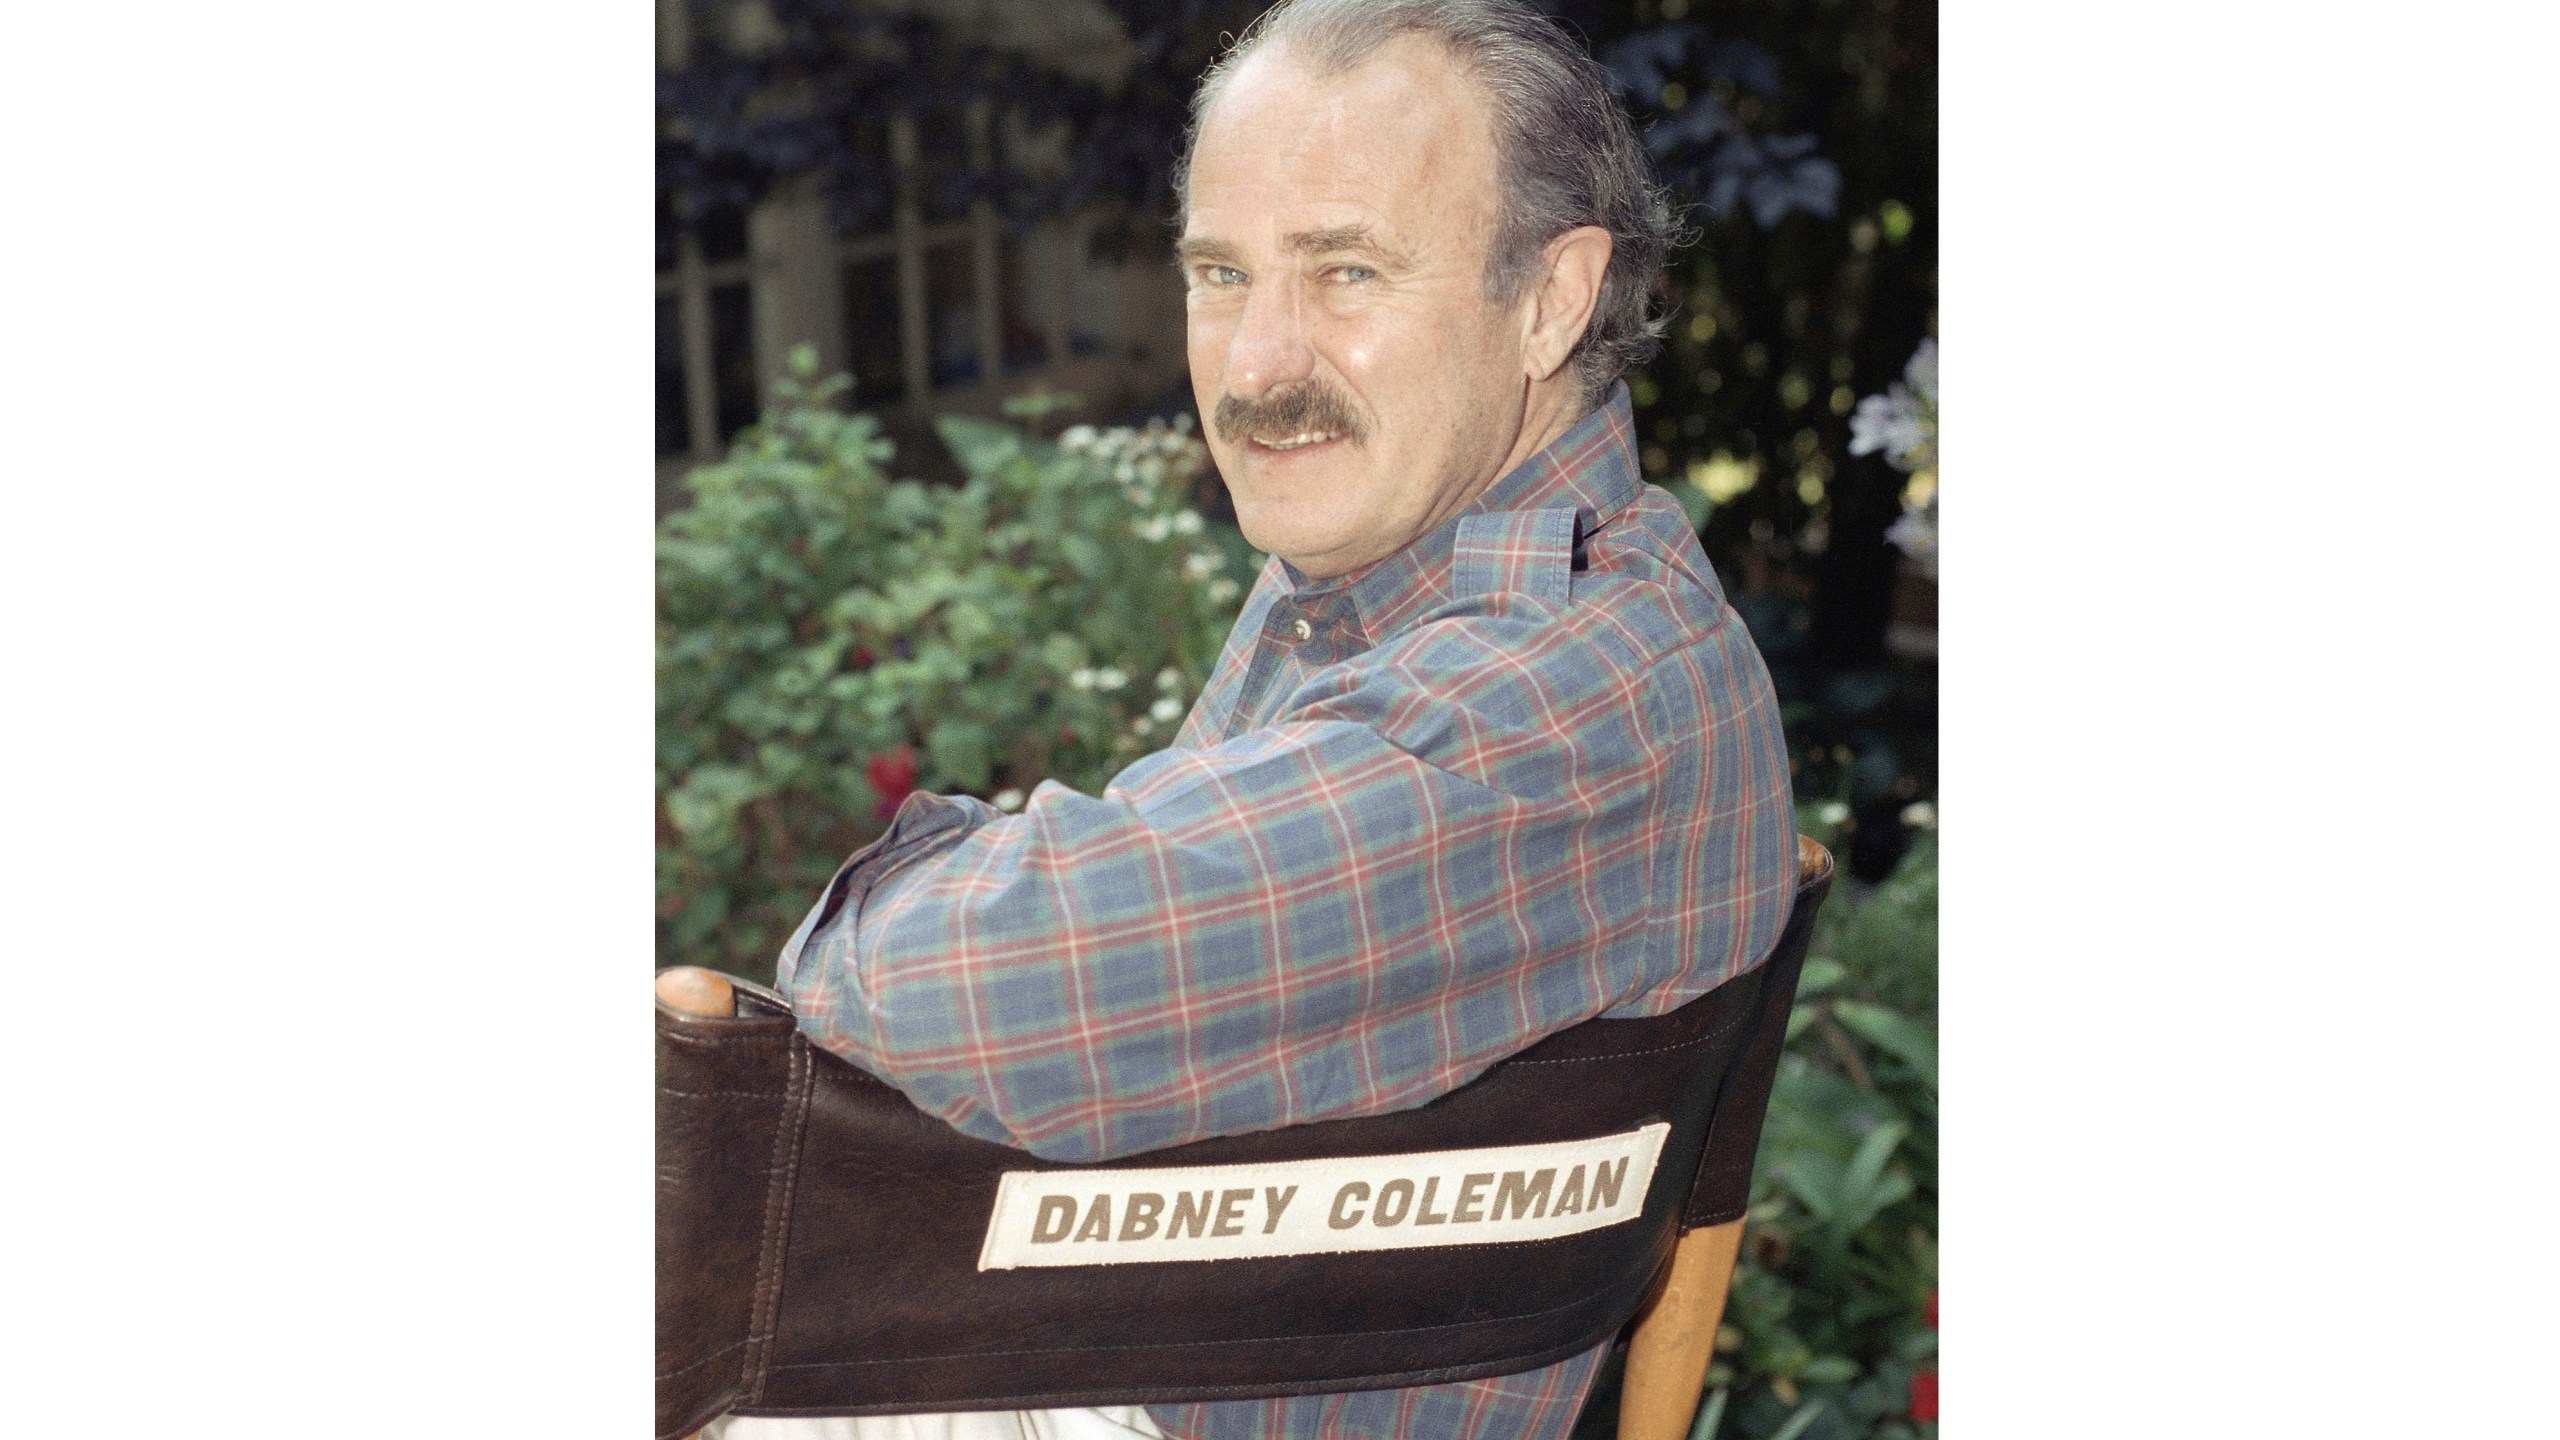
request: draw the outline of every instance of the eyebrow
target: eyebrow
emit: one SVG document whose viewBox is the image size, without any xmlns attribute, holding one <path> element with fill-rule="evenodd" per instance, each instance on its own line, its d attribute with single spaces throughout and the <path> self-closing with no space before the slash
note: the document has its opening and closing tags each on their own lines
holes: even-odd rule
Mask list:
<svg viewBox="0 0 2560 1440">
<path fill-rule="evenodd" d="M 1232 246 L 1223 241 L 1211 238 L 1185 237 L 1178 241 L 1175 248 L 1177 260 L 1184 266 L 1205 264 L 1237 265 L 1242 257 Z"/>
<path fill-rule="evenodd" d="M 1338 254 L 1362 255 L 1391 270 L 1411 270 L 1414 264 L 1408 257 L 1379 241 L 1367 224 L 1355 224 L 1293 233 L 1283 238 L 1284 251 L 1310 257 Z M 1184 265 L 1215 264 L 1241 266 L 1242 257 L 1235 247 L 1221 239 L 1187 236 L 1176 243 L 1176 256 Z"/>
<path fill-rule="evenodd" d="M 1412 263 L 1409 258 L 1378 240 L 1366 224 L 1354 224 L 1292 234 L 1285 239 L 1284 247 L 1293 253 L 1308 256 L 1348 253 L 1364 255 L 1391 269 L 1411 269 Z"/>
</svg>

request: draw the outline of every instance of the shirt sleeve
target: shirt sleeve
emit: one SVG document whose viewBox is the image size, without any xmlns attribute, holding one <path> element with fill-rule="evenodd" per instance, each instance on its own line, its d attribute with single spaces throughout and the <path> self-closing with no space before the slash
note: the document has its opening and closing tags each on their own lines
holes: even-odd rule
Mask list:
<svg viewBox="0 0 2560 1440">
<path fill-rule="evenodd" d="M 883 842 L 851 863 L 786 954 L 785 986 L 814 1041 L 880 1076 L 962 1131 L 1066 1162 L 1101 1159 L 1204 1138 L 1404 1108 L 1445 1092 L 1543 1035 L 1591 1017 L 1662 977 L 1646 948 L 1666 757 L 1626 676 L 1560 697 L 1518 658 L 1524 636 L 1481 618 L 1416 649 L 1436 662 L 1331 667 L 1308 678 L 1273 723 L 1207 749 L 1166 751 L 1132 764 L 1097 798 L 1046 782 L 1016 816 L 970 801 L 912 798 Z"/>
</svg>

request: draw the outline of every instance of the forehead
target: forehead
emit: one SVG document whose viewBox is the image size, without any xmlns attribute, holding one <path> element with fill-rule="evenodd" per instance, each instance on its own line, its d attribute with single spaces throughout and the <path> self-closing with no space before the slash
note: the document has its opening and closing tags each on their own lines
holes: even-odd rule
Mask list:
<svg viewBox="0 0 2560 1440">
<path fill-rule="evenodd" d="M 1484 92 L 1435 40 L 1401 35 L 1347 71 L 1319 75 L 1281 47 L 1256 52 L 1239 65 L 1204 119 L 1193 154 L 1185 234 L 1248 246 L 1273 243 L 1285 233 L 1362 223 L 1424 252 L 1482 249 L 1494 210 L 1496 162 Z"/>
</svg>

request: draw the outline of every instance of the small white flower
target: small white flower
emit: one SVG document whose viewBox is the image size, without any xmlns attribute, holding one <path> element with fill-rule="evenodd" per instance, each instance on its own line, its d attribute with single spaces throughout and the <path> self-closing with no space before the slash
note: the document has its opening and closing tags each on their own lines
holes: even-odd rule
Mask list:
<svg viewBox="0 0 2560 1440">
<path fill-rule="evenodd" d="M 1149 717 L 1141 716 L 1135 720 L 1130 728 L 1131 734 L 1143 738 L 1151 735 L 1155 727 L 1154 723 Z"/>
<path fill-rule="evenodd" d="M 1937 574 L 1938 532 L 1934 507 L 1907 509 L 1888 529 L 1884 538 L 1918 563 L 1926 574 L 1934 578 Z"/>
<path fill-rule="evenodd" d="M 1088 691 L 1095 689 L 1099 679 L 1098 672 L 1089 667 L 1079 667 L 1070 673 L 1070 685 L 1079 690 Z"/>
<path fill-rule="evenodd" d="M 1241 588 L 1237 582 L 1225 576 L 1219 576 L 1210 580 L 1206 588 L 1207 597 L 1211 603 L 1222 605 L 1231 601 L 1240 594 Z"/>
<path fill-rule="evenodd" d="M 1903 825 L 1925 830 L 1934 830 L 1937 818 L 1934 804 L 1922 800 L 1905 807 L 1899 815 Z"/>
<path fill-rule="evenodd" d="M 1104 691 L 1116 691 L 1126 686 L 1130 678 L 1126 671 L 1116 666 L 1102 668 L 1095 676 L 1095 686 Z"/>
<path fill-rule="evenodd" d="M 1889 462 L 1904 467 L 1906 457 L 1928 443 L 1922 416 L 1910 392 L 1898 382 L 1884 396 L 1869 396 L 1861 400 L 1850 418 L 1852 435 L 1848 453 L 1856 457 L 1883 451 Z"/>
<path fill-rule="evenodd" d="M 1939 373 L 1937 341 L 1933 338 L 1924 338 L 1906 365 L 1905 380 L 1915 395 L 1934 411 L 1939 397 Z"/>
<path fill-rule="evenodd" d="M 1067 429 L 1059 438 L 1059 444 L 1062 449 L 1072 452 L 1088 450 L 1094 446 L 1098 438 L 1098 432 L 1091 425 L 1079 424 Z"/>
<path fill-rule="evenodd" d="M 1848 452 L 1855 456 L 1883 452 L 1890 463 L 1906 472 L 1933 466 L 1938 432 L 1938 351 L 1934 339 L 1924 339 L 1906 366 L 1904 380 L 1890 386 L 1887 394 L 1862 398 L 1850 418 L 1852 437 Z"/>
<path fill-rule="evenodd" d="M 1215 574 L 1224 567 L 1224 557 L 1214 552 L 1192 552 L 1185 558 L 1184 571 L 1186 578 L 1196 583 Z"/>
<path fill-rule="evenodd" d="M 1167 723 L 1176 722 L 1181 716 L 1184 708 L 1181 703 L 1169 697 L 1157 699 L 1151 706 L 1148 713 L 1154 720 Z"/>
<path fill-rule="evenodd" d="M 1020 810 L 1024 803 L 1025 797 L 1021 790 L 1014 788 L 1007 788 L 998 792 L 991 801 L 1001 811 L 1011 812 Z"/>
<path fill-rule="evenodd" d="M 1203 528 L 1204 522 L 1201 516 L 1193 511 L 1186 509 L 1177 513 L 1172 519 L 1172 529 L 1174 533 L 1186 536 L 1198 534 Z"/>
<path fill-rule="evenodd" d="M 1171 666 L 1161 669 L 1155 679 L 1155 685 L 1159 691 L 1171 693 L 1179 692 L 1182 687 L 1182 675 L 1178 668 Z"/>
<path fill-rule="evenodd" d="M 1133 533 L 1151 543 L 1160 543 L 1169 538 L 1173 530 L 1173 523 L 1170 517 L 1159 515 L 1136 522 L 1133 526 Z"/>
<path fill-rule="evenodd" d="M 1850 816 L 1850 808 L 1845 802 L 1831 801 L 1823 804 L 1817 811 L 1818 820 L 1827 825 L 1838 825 Z"/>
</svg>

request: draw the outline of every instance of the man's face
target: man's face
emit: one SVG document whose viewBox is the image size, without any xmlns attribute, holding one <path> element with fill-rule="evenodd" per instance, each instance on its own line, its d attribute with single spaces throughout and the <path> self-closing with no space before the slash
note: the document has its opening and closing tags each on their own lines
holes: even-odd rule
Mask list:
<svg viewBox="0 0 2560 1440">
<path fill-rule="evenodd" d="M 1520 432 L 1526 379 L 1518 314 L 1485 299 L 1486 262 L 1496 226 L 1497 162 L 1483 95 L 1434 41 L 1405 36 L 1346 73 L 1318 79 L 1281 50 L 1256 53 L 1236 70 L 1204 121 L 1192 159 L 1189 206 L 1180 249 L 1188 286 L 1188 362 L 1209 445 L 1232 494 L 1246 538 L 1318 579 L 1353 572 L 1385 557 L 1460 510 L 1496 478 Z"/>
</svg>

